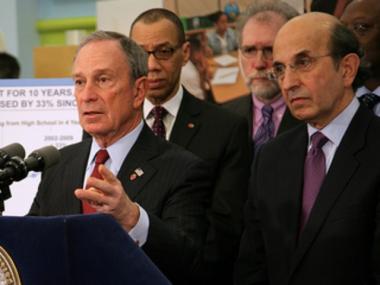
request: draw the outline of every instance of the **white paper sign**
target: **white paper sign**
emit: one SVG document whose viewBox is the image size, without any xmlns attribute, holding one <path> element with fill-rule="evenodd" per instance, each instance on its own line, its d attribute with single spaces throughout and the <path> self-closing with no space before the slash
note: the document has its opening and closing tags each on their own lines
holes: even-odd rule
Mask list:
<svg viewBox="0 0 380 285">
<path fill-rule="evenodd" d="M 52 145 L 58 148 L 80 141 L 82 132 L 78 119 L 73 84 L 71 79 L 30 79 L 26 80 L 0 80 L 0 148 L 15 142 L 19 143 L 24 146 L 27 156 L 34 150 L 48 145 Z M 5 210 L 4 215 L 25 215 L 28 211 L 35 196 L 40 178 L 40 174 L 35 172 L 29 172 L 28 177 L 21 181 L 15 182 L 10 186 L 12 197 L 5 201 Z"/>
</svg>

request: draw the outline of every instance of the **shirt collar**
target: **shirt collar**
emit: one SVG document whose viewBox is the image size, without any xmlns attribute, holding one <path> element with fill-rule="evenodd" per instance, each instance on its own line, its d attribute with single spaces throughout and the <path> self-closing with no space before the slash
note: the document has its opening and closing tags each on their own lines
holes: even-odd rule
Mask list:
<svg viewBox="0 0 380 285">
<path fill-rule="evenodd" d="M 106 148 L 109 154 L 109 159 L 106 164 L 115 175 L 117 174 L 124 160 L 135 143 L 138 137 L 142 130 L 144 124 L 142 119 L 141 122 L 130 132 L 111 145 Z M 92 141 L 88 163 L 88 167 L 94 163 L 96 153 L 102 148 L 98 144 L 93 137 Z"/>
<path fill-rule="evenodd" d="M 329 141 L 336 145 L 339 145 L 351 121 L 358 109 L 360 104 L 357 99 L 353 99 L 349 105 L 332 121 L 326 126 L 323 129 L 319 130 L 313 127 L 309 124 L 307 124 L 309 139 L 315 132 L 319 131 L 329 139 Z"/>
<path fill-rule="evenodd" d="M 282 96 L 279 96 L 276 100 L 270 103 L 275 113 L 277 109 L 279 109 L 283 107 L 285 104 L 285 102 Z M 257 109 L 261 111 L 262 108 L 265 104 L 261 101 L 254 95 L 252 95 L 254 106 Z"/>
<path fill-rule="evenodd" d="M 356 96 L 359 97 L 360 97 L 365 94 L 370 93 L 377 94 L 375 95 L 380 96 L 380 86 L 379 86 L 374 90 L 372 91 L 365 87 L 366 86 L 362 86 L 358 88 L 356 92 Z"/>
<path fill-rule="evenodd" d="M 177 92 L 174 96 L 164 103 L 161 106 L 165 108 L 169 114 L 175 117 L 177 116 L 183 96 L 183 92 L 184 92 L 182 85 L 180 85 Z M 144 119 L 147 119 L 149 116 L 151 111 L 155 106 L 146 98 L 145 98 L 143 107 Z"/>
</svg>

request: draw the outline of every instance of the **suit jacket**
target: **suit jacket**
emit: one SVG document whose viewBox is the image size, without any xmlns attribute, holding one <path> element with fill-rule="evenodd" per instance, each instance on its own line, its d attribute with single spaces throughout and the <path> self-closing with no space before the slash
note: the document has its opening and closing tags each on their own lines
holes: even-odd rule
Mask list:
<svg viewBox="0 0 380 285">
<path fill-rule="evenodd" d="M 306 125 L 300 126 L 276 138 L 264 146 L 258 153 L 254 163 L 248 202 L 246 208 L 246 227 L 242 239 L 235 277 L 237 285 L 245 284 L 330 285 L 343 284 L 347 285 L 368 284 L 380 284 L 380 205 L 379 201 L 380 179 L 380 120 L 361 105 L 351 122 L 336 152 L 303 232 L 299 236 L 299 220 L 302 204 L 303 170 L 308 141 Z"/>
<path fill-rule="evenodd" d="M 174 284 L 185 284 L 197 261 L 206 232 L 207 226 L 205 209 L 209 202 L 209 173 L 202 161 L 192 154 L 156 137 L 146 125 L 144 127 L 137 140 L 124 161 L 117 176 L 129 197 L 145 209 L 149 216 L 150 223 L 147 242 L 142 248 L 152 260 Z M 86 165 L 90 151 L 91 139 L 86 139 L 81 142 L 61 149 L 61 160 L 59 164 L 47 170 L 43 175 L 37 194 L 30 211 L 29 215 L 41 215 L 45 216 L 74 214 L 81 213 L 81 203 L 74 195 L 74 190 L 83 186 Z M 145 173 L 133 181 L 130 177 L 136 168 L 141 168 Z"/>
<path fill-rule="evenodd" d="M 184 90 L 183 98 L 170 137 L 170 141 L 183 147 L 205 160 L 212 172 L 214 187 L 212 203 L 208 211 L 210 226 L 207 237 L 204 255 L 205 263 L 202 268 L 207 271 L 215 284 L 231 284 L 234 260 L 236 259 L 243 226 L 243 206 L 246 200 L 246 193 L 248 185 L 250 162 L 250 143 L 247 137 L 247 122 L 242 118 L 225 110 L 218 106 L 199 100 Z M 217 274 L 213 276 L 210 266 L 214 267 Z M 204 283 L 207 277 L 202 277 Z M 215 279 L 220 277 L 220 283 Z"/>
<path fill-rule="evenodd" d="M 253 104 L 251 94 L 249 94 L 244 96 L 234 99 L 223 104 L 223 107 L 235 113 L 245 117 L 247 119 L 249 126 L 249 137 L 252 138 L 253 128 Z M 285 112 L 279 127 L 277 134 L 281 134 L 281 133 L 294 127 L 300 124 L 301 122 L 293 117 L 290 112 L 288 107 Z"/>
</svg>

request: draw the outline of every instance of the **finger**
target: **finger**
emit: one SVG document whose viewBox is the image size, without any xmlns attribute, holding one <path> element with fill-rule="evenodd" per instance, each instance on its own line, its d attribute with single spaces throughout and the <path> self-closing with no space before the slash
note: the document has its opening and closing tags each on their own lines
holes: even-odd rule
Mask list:
<svg viewBox="0 0 380 285">
<path fill-rule="evenodd" d="M 104 194 L 100 191 L 94 188 L 89 188 L 85 190 L 83 189 L 76 189 L 74 193 L 77 198 L 81 200 L 84 200 L 90 203 L 99 204 L 103 204 L 104 202 Z"/>
<path fill-rule="evenodd" d="M 117 177 L 106 167 L 104 165 L 100 165 L 98 169 L 99 172 L 103 179 L 104 180 L 112 184 L 113 184 L 118 181 Z"/>
</svg>

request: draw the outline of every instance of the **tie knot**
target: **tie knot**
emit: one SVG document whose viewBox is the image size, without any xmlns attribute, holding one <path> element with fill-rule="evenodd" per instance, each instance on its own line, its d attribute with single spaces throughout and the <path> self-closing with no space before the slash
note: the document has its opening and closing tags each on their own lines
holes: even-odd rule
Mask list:
<svg viewBox="0 0 380 285">
<path fill-rule="evenodd" d="M 375 105 L 380 101 L 380 97 L 373 93 L 367 93 L 358 98 L 360 101 L 370 109 L 372 110 Z"/>
<path fill-rule="evenodd" d="M 106 149 L 102 149 L 98 151 L 95 158 L 95 164 L 103 164 L 108 160 L 109 156 L 109 155 Z"/>
<path fill-rule="evenodd" d="M 314 148 L 321 149 L 323 146 L 328 140 L 328 138 L 324 136 L 321 132 L 315 132 L 311 137 L 312 148 Z"/>
<path fill-rule="evenodd" d="M 270 105 L 264 105 L 261 110 L 262 112 L 263 117 L 268 119 L 272 117 L 273 111 L 273 107 Z"/>
<path fill-rule="evenodd" d="M 155 106 L 151 111 L 151 113 L 154 117 L 157 121 L 157 119 L 161 120 L 165 117 L 168 112 L 167 111 L 164 107 L 160 106 Z"/>
</svg>

